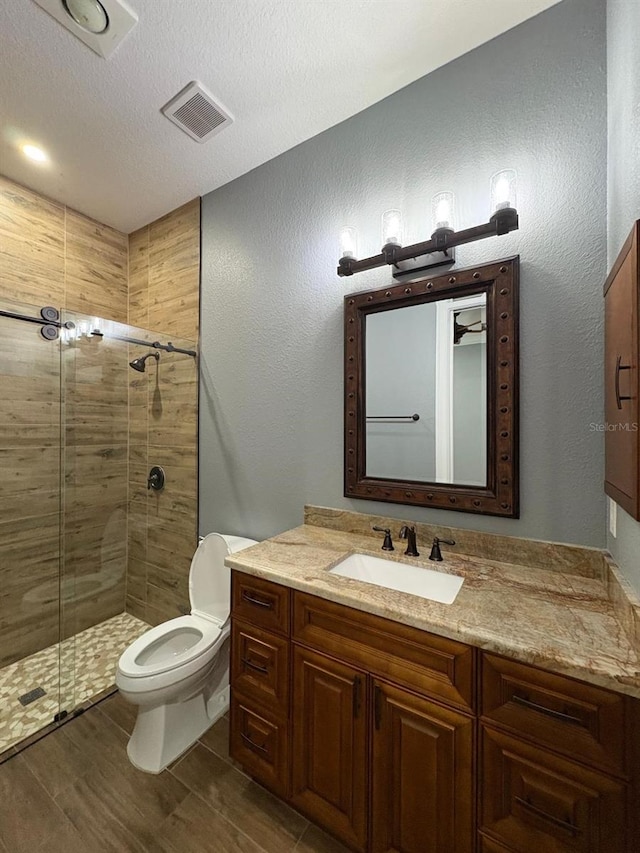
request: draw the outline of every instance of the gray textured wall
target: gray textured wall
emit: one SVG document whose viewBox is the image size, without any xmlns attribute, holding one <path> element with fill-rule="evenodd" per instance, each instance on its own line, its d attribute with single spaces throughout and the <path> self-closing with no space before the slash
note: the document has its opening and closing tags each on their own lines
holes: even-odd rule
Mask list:
<svg viewBox="0 0 640 853">
<path fill-rule="evenodd" d="M 640 5 L 637 0 L 608 0 L 607 13 L 608 131 L 608 254 L 609 266 L 613 263 L 635 220 L 640 218 Z M 617 539 L 609 535 L 608 546 L 627 577 L 640 595 L 640 524 L 619 508 Z"/>
<path fill-rule="evenodd" d="M 606 101 L 605 0 L 568 0 L 202 199 L 202 257 L 201 532 L 215 529 L 262 538 L 300 523 L 304 502 L 511 534 L 603 546 L 605 539 L 602 435 L 589 430 L 589 424 L 602 418 L 602 283 L 606 270 Z M 407 244 L 428 235 L 431 194 L 447 187 L 456 193 L 460 228 L 487 220 L 489 175 L 503 166 L 518 169 L 521 231 L 459 249 L 460 266 L 520 253 L 522 260 L 521 315 L 521 452 L 522 512 L 518 521 L 344 499 L 342 495 L 342 317 L 344 293 L 386 285 L 391 279 L 388 268 L 340 280 L 335 274 L 339 226 L 352 223 L 359 228 L 361 256 L 378 252 L 380 213 L 391 206 L 404 209 Z"/>
</svg>

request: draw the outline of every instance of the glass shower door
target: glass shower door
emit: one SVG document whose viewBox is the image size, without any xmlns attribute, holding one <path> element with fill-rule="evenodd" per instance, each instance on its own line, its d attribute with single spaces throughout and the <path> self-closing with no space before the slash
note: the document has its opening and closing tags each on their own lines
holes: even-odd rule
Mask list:
<svg viewBox="0 0 640 853">
<path fill-rule="evenodd" d="M 53 722 L 60 709 L 60 637 L 61 572 L 60 526 L 61 512 L 60 468 L 61 433 L 60 374 L 60 341 L 55 327 L 50 327 L 50 339 L 39 321 L 41 307 L 0 299 L 0 752 Z M 25 317 L 35 318 L 36 322 L 28 322 Z"/>
</svg>

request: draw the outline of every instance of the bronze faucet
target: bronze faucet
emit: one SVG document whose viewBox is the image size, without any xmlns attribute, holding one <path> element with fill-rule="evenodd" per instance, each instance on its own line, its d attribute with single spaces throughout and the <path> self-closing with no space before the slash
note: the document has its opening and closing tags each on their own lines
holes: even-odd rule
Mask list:
<svg viewBox="0 0 640 853">
<path fill-rule="evenodd" d="M 418 557 L 419 553 L 417 549 L 416 534 L 415 527 L 406 525 L 404 525 L 399 532 L 400 537 L 407 540 L 407 547 L 404 555 Z"/>
<path fill-rule="evenodd" d="M 392 542 L 391 533 L 390 529 L 377 526 L 373 526 L 372 529 L 378 532 L 383 532 L 385 535 L 382 547 L 381 545 L 382 550 L 389 551 L 395 550 Z"/>
</svg>

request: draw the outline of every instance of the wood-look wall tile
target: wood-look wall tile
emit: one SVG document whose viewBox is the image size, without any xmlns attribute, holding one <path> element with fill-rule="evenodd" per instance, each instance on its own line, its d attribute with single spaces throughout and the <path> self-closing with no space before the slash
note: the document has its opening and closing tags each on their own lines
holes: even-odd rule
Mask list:
<svg viewBox="0 0 640 853">
<path fill-rule="evenodd" d="M 147 563 L 147 570 L 146 577 L 149 584 L 165 590 L 173 595 L 176 600 L 186 602 L 189 598 L 189 567 L 186 560 L 181 560 L 175 556 L 170 569 L 160 567 L 151 563 Z"/>
<path fill-rule="evenodd" d="M 128 321 L 130 325 L 146 328 L 150 328 L 148 317 L 149 291 L 149 227 L 145 227 L 129 235 L 129 258 Z"/>
<path fill-rule="evenodd" d="M 67 209 L 66 226 L 66 244 L 65 307 L 71 310 L 102 317 L 124 323 L 128 321 L 128 237 L 123 234 L 73 211 Z"/>
<path fill-rule="evenodd" d="M 143 621 L 147 621 L 146 603 L 127 595 L 125 602 L 125 611 L 135 617 Z M 161 620 L 158 622 L 150 622 L 147 624 L 160 624 Z"/>
<path fill-rule="evenodd" d="M 130 554 L 127 569 L 127 596 L 130 596 L 145 603 L 146 599 L 147 575 L 147 566 L 146 562 L 131 557 Z"/>
<path fill-rule="evenodd" d="M 200 258 L 200 199 L 198 197 L 149 225 L 149 272 L 151 284 L 170 279 L 176 272 L 199 264 Z"/>
<path fill-rule="evenodd" d="M 18 520 L 31 516 L 39 516 L 57 512 L 59 508 L 60 483 L 59 458 L 59 449 L 53 445 L 48 447 L 0 448 L 0 467 L 3 482 L 0 491 L 0 517 L 3 521 Z"/>
<path fill-rule="evenodd" d="M 64 270 L 65 210 L 63 206 L 8 180 L 0 174 L 0 279 L 2 283 L 2 298 L 42 306 L 51 304 L 61 306 L 64 298 Z"/>
<path fill-rule="evenodd" d="M 199 314 L 200 267 L 198 263 L 188 268 L 174 272 L 167 279 L 153 280 L 148 292 L 148 321 L 151 328 L 156 328 L 167 334 L 171 334 L 194 341 L 198 336 Z"/>
</svg>

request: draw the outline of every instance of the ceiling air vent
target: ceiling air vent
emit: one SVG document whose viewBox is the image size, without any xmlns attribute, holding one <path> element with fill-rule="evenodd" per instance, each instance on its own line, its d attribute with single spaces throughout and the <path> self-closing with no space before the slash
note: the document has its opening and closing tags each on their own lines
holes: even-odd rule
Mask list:
<svg viewBox="0 0 640 853">
<path fill-rule="evenodd" d="M 163 114 L 192 138 L 201 144 L 233 122 L 232 116 L 220 104 L 215 102 L 210 94 L 197 82 L 192 82 L 161 109 Z"/>
</svg>

